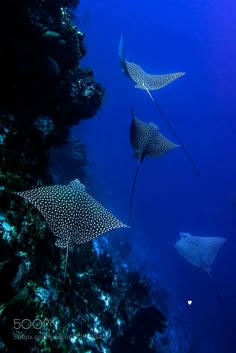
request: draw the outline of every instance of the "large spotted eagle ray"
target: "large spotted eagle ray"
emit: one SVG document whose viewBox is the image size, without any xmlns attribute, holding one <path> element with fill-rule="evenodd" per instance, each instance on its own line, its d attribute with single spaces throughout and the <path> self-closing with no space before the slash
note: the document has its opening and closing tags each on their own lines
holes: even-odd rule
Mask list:
<svg viewBox="0 0 236 353">
<path fill-rule="evenodd" d="M 74 245 L 90 241 L 100 235 L 117 228 L 128 227 L 121 222 L 91 196 L 87 193 L 84 185 L 77 179 L 66 185 L 54 185 L 34 188 L 26 191 L 14 192 L 31 203 L 42 213 L 52 232 L 58 238 L 54 244 L 61 248 L 66 248 L 66 260 L 64 274 L 64 282 L 66 274 L 68 255 L 68 250 L 73 251 Z"/>
<path fill-rule="evenodd" d="M 146 123 L 138 119 L 135 115 L 133 109 L 131 111 L 132 119 L 130 129 L 130 142 L 134 150 L 134 156 L 138 159 L 138 163 L 136 169 L 131 192 L 129 209 L 128 224 L 130 226 L 131 217 L 133 201 L 134 194 L 137 177 L 140 165 L 146 157 L 157 157 L 161 156 L 178 147 L 179 145 L 172 142 L 165 137 L 160 133 L 160 129 L 155 124 L 151 123 Z"/>
<path fill-rule="evenodd" d="M 188 233 L 184 233 L 180 232 L 180 239 L 176 242 L 175 247 L 176 251 L 184 258 L 189 262 L 194 265 L 201 269 L 208 274 L 215 289 L 220 303 L 224 311 L 229 324 L 231 331 L 233 326 L 231 319 L 222 297 L 219 289 L 212 277 L 211 272 L 211 268 L 220 249 L 227 239 L 222 237 L 209 237 L 193 236 Z"/>
<path fill-rule="evenodd" d="M 122 69 L 126 76 L 132 80 L 135 84 L 135 88 L 145 89 L 149 96 L 162 117 L 183 149 L 188 159 L 196 173 L 200 177 L 202 177 L 194 161 L 183 143 L 176 132 L 174 128 L 160 107 L 160 106 L 151 94 L 150 90 L 158 90 L 168 85 L 172 82 L 185 74 L 185 72 L 179 72 L 167 74 L 156 75 L 152 75 L 147 73 L 137 64 L 130 62 L 126 60 L 125 55 L 123 41 L 123 36 L 121 36 L 119 44 L 119 56 Z"/>
</svg>

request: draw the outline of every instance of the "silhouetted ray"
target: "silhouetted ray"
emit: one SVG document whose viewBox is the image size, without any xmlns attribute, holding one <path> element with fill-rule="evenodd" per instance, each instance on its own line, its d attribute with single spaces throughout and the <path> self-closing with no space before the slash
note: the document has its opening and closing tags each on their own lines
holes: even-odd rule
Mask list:
<svg viewBox="0 0 236 353">
<path fill-rule="evenodd" d="M 211 272 L 211 267 L 214 262 L 217 255 L 221 247 L 225 242 L 227 238 L 217 237 L 209 237 L 193 236 L 188 233 L 180 233 L 180 239 L 176 242 L 175 247 L 176 251 L 189 262 L 194 265 L 200 268 L 204 271 L 207 272 L 216 292 L 219 301 L 225 313 L 227 319 L 229 323 L 230 328 L 232 331 L 233 324 L 219 289 L 212 277 Z"/>
<path fill-rule="evenodd" d="M 145 157 L 159 157 L 180 146 L 169 140 L 160 133 L 160 129 L 153 123 L 146 123 L 136 118 L 134 114 L 133 110 L 131 110 L 132 118 L 130 129 L 130 141 L 132 146 L 134 150 L 134 155 L 138 160 L 131 192 L 129 211 L 128 221 L 128 225 L 130 225 L 134 194 L 137 177 L 140 165 L 143 161 Z"/>
<path fill-rule="evenodd" d="M 213 263 L 220 248 L 226 240 L 225 238 L 217 237 L 207 237 L 193 236 L 188 233 L 180 233 L 181 238 L 176 242 L 175 247 L 178 253 L 182 256 L 188 261 L 194 265 L 209 273 L 211 271 L 211 267 L 210 267 Z"/>
<path fill-rule="evenodd" d="M 119 46 L 119 55 L 120 61 L 123 71 L 126 75 L 128 77 L 135 83 L 135 87 L 146 90 L 146 91 L 157 109 L 165 121 L 180 145 L 182 146 L 185 153 L 188 159 L 196 173 L 200 177 L 202 177 L 194 161 L 183 143 L 177 134 L 175 130 L 155 99 L 154 98 L 149 90 L 157 90 L 162 88 L 166 86 L 178 78 L 184 75 L 186 72 L 179 72 L 167 74 L 158 75 L 154 75 L 148 74 L 138 65 L 125 59 L 125 55 L 123 41 L 123 36 L 121 36 Z"/>
<path fill-rule="evenodd" d="M 73 251 L 74 245 L 90 241 L 100 235 L 117 228 L 128 227 L 121 222 L 91 196 L 86 192 L 85 187 L 77 178 L 67 185 L 55 185 L 40 187 L 25 191 L 15 193 L 32 203 L 41 213 L 47 222 L 52 232 L 57 238 L 55 245 L 62 248 L 66 248 L 66 260 L 64 276 L 64 281 L 65 279 L 67 266 L 68 250 Z"/>
</svg>

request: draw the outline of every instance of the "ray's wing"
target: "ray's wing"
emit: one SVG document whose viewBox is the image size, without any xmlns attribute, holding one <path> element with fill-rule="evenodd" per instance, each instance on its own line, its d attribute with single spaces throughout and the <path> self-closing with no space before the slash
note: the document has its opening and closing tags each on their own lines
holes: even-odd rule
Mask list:
<svg viewBox="0 0 236 353">
<path fill-rule="evenodd" d="M 211 266 L 213 263 L 221 247 L 225 242 L 227 238 L 217 237 L 194 237 L 199 239 L 197 239 L 197 240 L 199 244 L 199 248 L 201 253 L 202 259 L 203 262 L 205 266 Z"/>
<path fill-rule="evenodd" d="M 130 62 L 126 60 L 124 60 L 123 68 L 124 72 L 136 85 L 135 87 L 140 88 L 144 88 L 143 86 L 145 83 L 145 73 L 143 69 L 138 65 L 132 62 Z"/>
<path fill-rule="evenodd" d="M 86 193 L 81 193 L 80 198 L 80 204 L 78 208 L 77 206 L 75 221 L 73 226 L 72 235 L 71 233 L 74 243 L 83 243 L 92 240 L 100 235 L 115 229 L 126 227 L 128 227 L 120 221 L 97 201 L 93 197 Z"/>
<path fill-rule="evenodd" d="M 184 72 L 179 72 L 167 74 L 155 75 L 149 74 L 144 71 L 139 65 L 132 62 L 126 61 L 128 60 L 123 60 L 123 64 L 122 66 L 124 71 L 128 77 L 132 79 L 135 83 L 136 84 L 136 88 L 152 90 L 158 90 L 168 85 L 172 82 L 185 74 Z"/>
<path fill-rule="evenodd" d="M 202 260 L 201 253 L 199 249 L 199 243 L 194 237 L 189 234 L 189 235 L 178 240 L 175 245 L 175 248 L 179 254 L 192 264 L 198 267 L 202 267 Z"/>
<path fill-rule="evenodd" d="M 149 142 L 146 149 L 146 155 L 149 157 L 158 157 L 163 155 L 180 146 L 174 143 L 168 139 L 159 132 L 159 130 L 155 124 L 150 123 L 149 126 L 150 130 L 149 135 Z"/>
<path fill-rule="evenodd" d="M 70 229 L 70 219 L 67 215 L 67 186 L 65 185 L 54 185 L 50 186 L 40 187 L 33 189 L 14 193 L 28 201 L 36 207 L 44 217 L 54 235 L 61 238 L 62 230 L 65 235 L 65 229 Z M 64 205 L 65 207 L 61 206 Z"/>
<path fill-rule="evenodd" d="M 158 90 L 168 85 L 172 82 L 174 81 L 185 74 L 184 72 L 179 72 L 167 74 L 156 75 L 148 74 L 144 72 L 144 81 L 145 88 L 143 85 L 144 84 L 140 85 L 140 84 L 135 87 L 139 88 L 144 89 L 146 88 L 145 87 L 149 90 Z"/>
<path fill-rule="evenodd" d="M 130 129 L 130 140 L 131 144 L 135 151 L 138 157 L 145 154 L 146 148 L 149 140 L 149 136 L 150 130 L 148 124 L 143 122 L 142 121 L 138 119 L 133 115 L 131 124 Z"/>
</svg>

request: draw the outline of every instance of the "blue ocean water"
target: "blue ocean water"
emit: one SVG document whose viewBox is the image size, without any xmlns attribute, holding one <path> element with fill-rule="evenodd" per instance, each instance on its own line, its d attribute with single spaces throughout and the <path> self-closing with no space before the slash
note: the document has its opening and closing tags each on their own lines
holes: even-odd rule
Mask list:
<svg viewBox="0 0 236 353">
<path fill-rule="evenodd" d="M 169 139 L 175 139 L 144 90 L 134 89 L 134 84 L 122 72 L 118 55 L 118 46 L 121 33 L 123 33 L 127 59 L 139 64 L 149 73 L 164 73 L 185 71 L 186 75 L 164 88 L 153 93 L 196 163 L 202 175 L 202 179 L 197 177 L 182 150 L 178 149 L 158 159 L 146 159 L 141 166 L 134 200 L 132 240 L 136 250 L 142 260 L 142 270 L 158 276 L 170 295 L 171 310 L 179 315 L 179 320 L 185 321 L 193 339 L 194 348 L 197 353 L 234 353 L 235 349 L 231 331 L 236 332 L 236 264 L 235 260 L 236 242 L 236 209 L 232 207 L 231 199 L 236 189 L 236 172 L 234 152 L 236 148 L 235 98 L 234 84 L 236 76 L 235 67 L 236 46 L 235 6 L 232 0 L 221 1 L 153 1 L 140 2 L 134 1 L 82 0 L 75 18 L 81 30 L 86 32 L 85 43 L 89 50 L 81 65 L 94 68 L 96 80 L 105 88 L 104 103 L 97 116 L 88 123 L 83 121 L 73 132 L 74 136 L 83 136 L 83 142 L 87 144 L 90 174 L 93 179 L 100 200 L 125 221 L 128 214 L 129 197 L 137 161 L 134 157 L 129 140 L 129 130 L 131 119 L 130 110 L 132 106 L 138 118 L 147 122 L 153 121 Z M 220 251 L 213 266 L 212 275 L 220 291 L 232 323 L 228 321 L 215 289 L 207 275 L 182 259 L 173 248 L 179 236 L 179 231 L 201 236 L 222 236 L 228 239 Z M 187 300 L 192 300 L 192 305 L 188 305 Z"/>
</svg>

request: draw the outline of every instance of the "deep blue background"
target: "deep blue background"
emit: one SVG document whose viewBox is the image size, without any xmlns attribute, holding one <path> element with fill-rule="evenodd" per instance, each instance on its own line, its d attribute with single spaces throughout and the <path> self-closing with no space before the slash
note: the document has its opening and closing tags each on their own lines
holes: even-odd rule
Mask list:
<svg viewBox="0 0 236 353">
<path fill-rule="evenodd" d="M 105 87 L 105 98 L 102 108 L 94 119 L 82 123 L 74 131 L 88 147 L 89 169 L 99 199 L 121 219 L 127 221 L 129 196 L 136 163 L 129 141 L 130 109 L 132 105 L 139 119 L 156 123 L 167 137 L 174 139 L 145 91 L 134 88 L 134 84 L 122 73 L 118 56 L 118 41 L 123 31 L 127 59 L 137 63 L 150 73 L 165 73 L 185 70 L 187 74 L 162 90 L 153 93 L 199 167 L 203 177 L 201 181 L 195 174 L 181 148 L 161 158 L 145 160 L 141 168 L 137 184 L 133 217 L 135 243 L 144 258 L 145 269 L 157 274 L 170 293 L 172 311 L 182 310 L 182 315 L 190 324 L 197 353 L 234 353 L 236 349 L 232 343 L 227 321 L 208 276 L 182 259 L 175 251 L 173 246 L 179 236 L 180 231 L 202 236 L 222 236 L 228 238 L 228 242 L 221 249 L 213 267 L 213 275 L 234 323 L 233 329 L 236 333 L 236 209 L 232 207 L 231 198 L 236 189 L 236 92 L 235 88 L 236 76 L 236 6 L 232 0 L 219 1 L 149 0 L 145 1 L 97 0 L 82 0 L 77 12 L 77 22 L 86 35 L 85 40 L 88 52 L 81 66 L 93 67 L 96 79 Z M 194 300 L 191 308 L 187 304 L 188 299 Z"/>
</svg>

